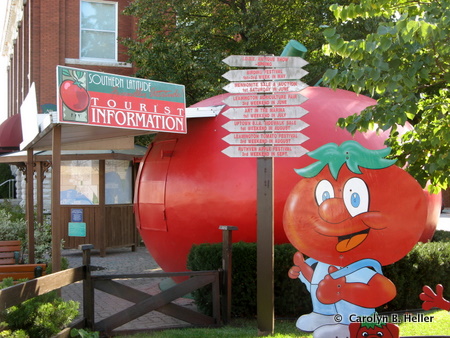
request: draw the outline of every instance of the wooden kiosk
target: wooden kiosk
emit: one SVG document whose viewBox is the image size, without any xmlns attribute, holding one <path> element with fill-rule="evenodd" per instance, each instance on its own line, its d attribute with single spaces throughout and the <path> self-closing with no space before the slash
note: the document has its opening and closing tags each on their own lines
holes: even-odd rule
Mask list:
<svg viewBox="0 0 450 338">
<path fill-rule="evenodd" d="M 59 224 L 61 237 L 64 242 L 64 248 L 75 249 L 82 244 L 89 243 L 99 250 L 102 257 L 106 254 L 106 249 L 116 247 L 131 247 L 132 251 L 139 243 L 139 236 L 135 226 L 132 200 L 136 171 L 140 160 L 147 149 L 138 145 L 131 149 L 113 150 L 89 150 L 75 151 L 67 150 L 61 152 L 61 194 L 63 198 L 60 205 L 60 220 Z M 34 151 L 32 159 L 32 166 L 36 180 L 35 195 L 36 221 L 41 224 L 44 219 L 44 182 L 52 165 L 52 151 Z M 0 163 L 7 163 L 15 165 L 26 174 L 28 165 L 27 152 L 19 152 L 0 157 Z M 89 198 L 75 191 L 71 182 L 76 174 L 80 180 L 86 177 L 92 183 L 95 190 L 92 194 L 94 198 Z M 77 173 L 81 166 L 83 173 Z M 81 185 L 87 182 L 80 181 Z"/>
<path fill-rule="evenodd" d="M 50 150 L 52 172 L 51 179 L 52 271 L 59 271 L 61 267 L 60 240 L 66 238 L 69 247 L 85 244 L 93 244 L 105 254 L 106 247 L 130 245 L 134 247 L 137 240 L 133 219 L 131 203 L 108 206 L 106 193 L 108 181 L 106 168 L 108 159 L 97 156 L 98 166 L 98 175 L 95 179 L 98 187 L 98 194 L 93 193 L 89 197 L 82 193 L 93 204 L 80 207 L 76 204 L 62 205 L 62 191 L 71 190 L 61 186 L 64 181 L 63 158 L 65 150 L 84 150 L 113 149 L 110 155 L 114 157 L 118 149 L 134 149 L 134 136 L 159 132 L 186 133 L 186 110 L 184 86 L 176 84 L 154 81 L 61 66 L 57 66 L 57 111 L 46 114 L 38 114 L 34 84 L 31 88 L 21 108 L 22 133 L 23 141 L 20 146 L 20 150 L 26 150 L 26 177 L 33 177 L 36 150 Z M 34 262 L 34 194 L 33 180 L 27 179 L 26 208 L 29 244 L 29 261 Z M 66 88 L 76 84 L 76 95 Z M 36 174 L 43 175 L 43 169 L 38 169 Z M 68 198 L 77 201 L 78 196 Z M 36 184 L 41 184 L 41 175 Z"/>
</svg>

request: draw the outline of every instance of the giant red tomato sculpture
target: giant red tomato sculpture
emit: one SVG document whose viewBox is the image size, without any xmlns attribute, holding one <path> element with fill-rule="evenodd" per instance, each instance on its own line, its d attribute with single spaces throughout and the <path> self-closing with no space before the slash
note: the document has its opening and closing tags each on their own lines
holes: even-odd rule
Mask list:
<svg viewBox="0 0 450 338">
<path fill-rule="evenodd" d="M 221 152 L 229 145 L 221 139 L 230 133 L 221 126 L 229 121 L 223 114 L 229 108 L 225 106 L 216 117 L 194 118 L 188 120 L 188 133 L 184 135 L 165 133 L 158 134 L 144 158 L 136 181 L 135 208 L 138 229 L 148 249 L 158 264 L 166 271 L 184 271 L 186 267 L 186 257 L 193 244 L 221 242 L 222 236 L 219 225 L 229 225 L 238 226 L 239 230 L 233 232 L 233 241 L 256 242 L 256 158 L 230 158 Z M 300 105 L 310 112 L 300 119 L 310 125 L 301 132 L 310 138 L 301 145 L 310 151 L 330 142 L 340 143 L 352 139 L 371 149 L 379 149 L 384 147 L 385 134 L 377 135 L 374 131 L 365 134 L 357 133 L 353 136 L 336 126 L 337 119 L 356 113 L 377 102 L 373 99 L 344 90 L 333 90 L 321 87 L 308 87 L 300 93 L 310 99 Z M 308 155 L 297 158 L 274 158 L 274 193 L 275 243 L 284 243 L 288 242 L 282 226 L 282 213 L 287 196 L 298 181 L 299 176 L 294 172 L 294 168 L 300 168 L 314 162 Z M 207 99 L 190 107 L 198 108 L 224 105 L 222 101 L 230 94 L 224 94 Z"/>
</svg>

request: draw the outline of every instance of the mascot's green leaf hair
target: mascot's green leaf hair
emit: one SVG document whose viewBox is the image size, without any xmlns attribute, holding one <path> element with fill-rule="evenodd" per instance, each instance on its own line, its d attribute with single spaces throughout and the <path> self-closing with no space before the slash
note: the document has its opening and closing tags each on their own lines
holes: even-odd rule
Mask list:
<svg viewBox="0 0 450 338">
<path fill-rule="evenodd" d="M 339 146 L 334 143 L 328 143 L 307 154 L 312 158 L 319 161 L 301 169 L 295 169 L 296 173 L 303 177 L 308 178 L 316 176 L 328 163 L 331 174 L 336 179 L 337 179 L 339 171 L 344 164 L 346 164 L 350 171 L 357 174 L 361 174 L 360 167 L 368 169 L 381 169 L 386 168 L 394 164 L 396 160 L 385 159 L 385 157 L 390 154 L 391 148 L 386 148 L 378 150 L 370 150 L 364 147 L 355 141 L 346 141 Z"/>
</svg>

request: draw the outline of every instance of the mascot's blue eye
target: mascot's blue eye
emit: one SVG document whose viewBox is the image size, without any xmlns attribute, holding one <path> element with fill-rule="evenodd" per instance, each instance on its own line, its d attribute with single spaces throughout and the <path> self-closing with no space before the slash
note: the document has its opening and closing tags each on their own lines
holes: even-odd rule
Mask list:
<svg viewBox="0 0 450 338">
<path fill-rule="evenodd" d="M 352 218 L 359 214 L 367 212 L 369 208 L 369 191 L 367 186 L 365 182 L 361 179 L 357 177 L 353 177 L 348 180 L 345 184 L 343 190 L 343 197 L 345 205 Z"/>
<path fill-rule="evenodd" d="M 360 195 L 357 193 L 353 193 L 351 196 L 351 205 L 356 208 L 360 205 L 361 200 L 360 199 Z"/>
<path fill-rule="evenodd" d="M 329 181 L 325 180 L 321 180 L 317 185 L 315 189 L 315 197 L 317 205 L 321 205 L 326 200 L 334 198 L 334 190 L 332 185 Z"/>
</svg>

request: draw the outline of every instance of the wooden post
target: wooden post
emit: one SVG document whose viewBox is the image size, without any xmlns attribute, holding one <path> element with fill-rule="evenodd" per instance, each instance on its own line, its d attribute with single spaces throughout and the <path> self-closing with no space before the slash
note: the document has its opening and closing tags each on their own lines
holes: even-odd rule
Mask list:
<svg viewBox="0 0 450 338">
<path fill-rule="evenodd" d="M 91 244 L 85 244 L 78 247 L 82 251 L 83 259 L 82 265 L 83 264 L 85 271 L 85 277 L 83 281 L 83 315 L 85 319 L 85 327 L 91 330 L 94 330 L 95 317 L 94 300 L 94 289 L 91 276 L 91 250 L 95 247 Z"/>
<path fill-rule="evenodd" d="M 38 224 L 43 224 L 43 175 L 42 162 L 40 161 L 36 161 L 36 186 L 37 190 L 36 197 L 37 195 L 36 204 L 36 211 L 37 219 L 36 219 Z"/>
<path fill-rule="evenodd" d="M 35 252 L 34 229 L 34 162 L 33 149 L 31 148 L 27 150 L 26 182 L 26 213 L 27 225 L 28 247 L 28 261 L 31 265 L 35 263 Z"/>
<path fill-rule="evenodd" d="M 232 284 L 232 230 L 238 230 L 238 227 L 234 226 L 219 226 L 219 229 L 223 231 L 222 236 L 222 257 L 223 279 L 222 283 L 223 287 L 222 300 L 222 316 L 224 324 L 226 324 L 229 322 L 231 315 Z"/>
<path fill-rule="evenodd" d="M 99 219 L 99 224 L 95 225 L 98 226 L 98 234 L 100 234 L 100 238 L 96 241 L 100 243 L 100 256 L 105 258 L 106 254 L 106 242 L 107 244 L 106 236 L 105 213 L 105 191 L 106 187 L 105 176 L 105 160 L 99 160 L 99 214 Z"/>
<path fill-rule="evenodd" d="M 60 180 L 61 176 L 61 125 L 56 125 L 52 131 L 52 193 L 51 191 L 52 199 L 52 207 L 51 205 L 52 213 L 51 221 L 52 227 L 52 271 L 57 272 L 61 270 L 61 226 L 62 228 L 60 213 L 60 190 L 61 184 Z"/>
<path fill-rule="evenodd" d="M 37 198 L 36 204 L 37 210 L 37 224 L 43 224 L 44 220 L 44 199 L 43 194 L 44 196 L 43 190 L 45 175 L 52 163 L 48 161 L 41 162 L 43 161 L 36 161 L 36 166 Z"/>
<path fill-rule="evenodd" d="M 263 336 L 272 335 L 274 331 L 274 281 L 273 277 L 274 261 L 273 253 L 274 240 L 273 231 L 274 227 L 273 206 L 273 158 L 269 157 L 267 158 L 258 158 L 257 161 L 257 309 L 258 335 Z"/>
</svg>

